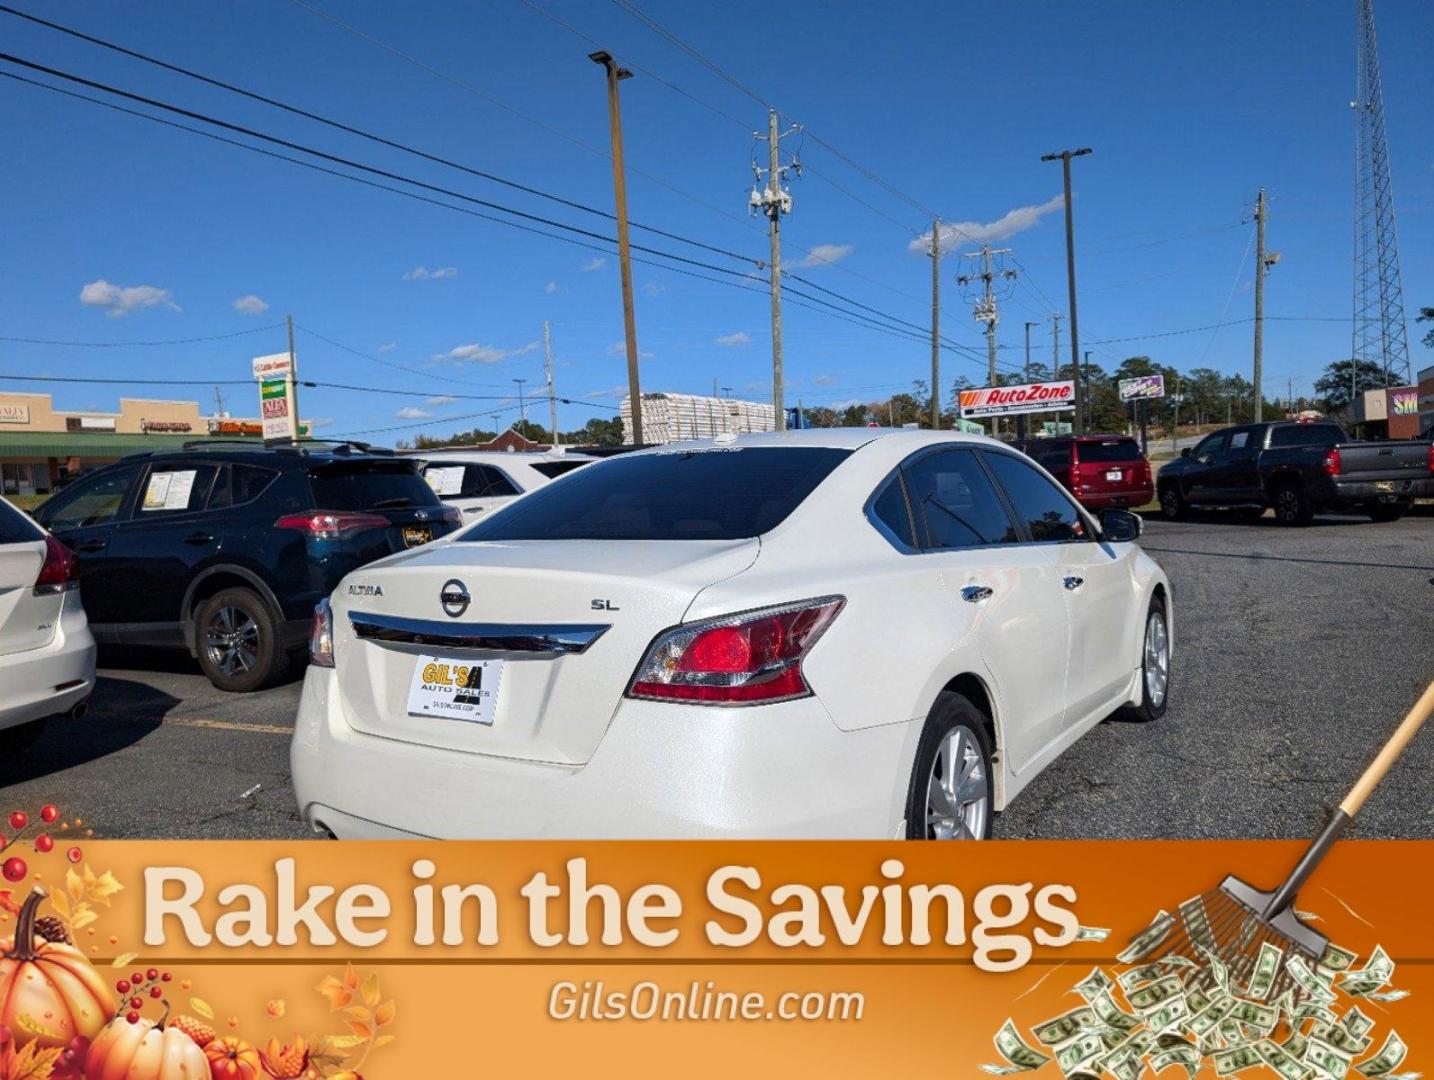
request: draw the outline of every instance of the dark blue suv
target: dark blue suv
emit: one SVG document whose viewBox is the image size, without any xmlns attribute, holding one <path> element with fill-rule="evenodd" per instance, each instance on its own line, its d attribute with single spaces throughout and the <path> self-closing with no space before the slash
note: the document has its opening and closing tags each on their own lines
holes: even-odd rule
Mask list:
<svg viewBox="0 0 1434 1080">
<path fill-rule="evenodd" d="M 275 682 L 287 669 L 291 654 L 305 646 L 313 608 L 351 569 L 449 533 L 458 526 L 459 511 L 442 503 L 419 472 L 420 462 L 358 443 L 307 442 L 277 447 L 211 440 L 187 443 L 184 449 L 132 455 L 72 482 L 34 511 L 35 518 L 78 555 L 82 600 L 97 641 L 188 648 L 216 688 L 247 692 Z"/>
</svg>

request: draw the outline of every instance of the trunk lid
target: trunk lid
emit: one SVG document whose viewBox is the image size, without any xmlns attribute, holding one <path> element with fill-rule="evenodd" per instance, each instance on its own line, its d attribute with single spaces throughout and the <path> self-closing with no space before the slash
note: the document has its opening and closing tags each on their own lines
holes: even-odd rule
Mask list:
<svg viewBox="0 0 1434 1080">
<path fill-rule="evenodd" d="M 357 732 L 461 752 L 576 765 L 588 761 L 604 734 L 633 673 L 655 635 L 680 622 L 694 599 L 707 586 L 741 573 L 757 559 L 759 541 L 516 541 L 448 544 L 404 554 L 351 574 L 333 596 L 336 677 L 346 720 Z M 419 657 L 472 665 L 475 661 L 501 660 L 491 724 L 408 713 L 415 673 L 428 663 Z M 539 648 L 543 634 L 594 638 L 584 650 L 565 653 Z M 456 616 L 458 604 L 440 599 L 466 595 L 470 600 Z M 383 623 L 385 637 L 361 636 Z"/>
<path fill-rule="evenodd" d="M 358 533 L 356 544 L 365 549 L 366 558 L 373 558 L 414 547 L 445 535 L 459 526 L 445 517 L 446 507 L 420 473 L 416 460 L 367 458 L 355 460 L 334 460 L 312 466 L 309 473 L 309 481 L 315 508 L 324 511 L 372 515 L 388 522 L 387 527 L 364 529 Z"/>
<path fill-rule="evenodd" d="M 1384 442 L 1346 443 L 1339 445 L 1339 476 L 1365 481 L 1414 479 L 1429 472 L 1430 446 L 1429 442 L 1390 441 Z"/>
<path fill-rule="evenodd" d="M 7 504 L 0 501 L 0 655 L 8 655 L 47 646 L 56 634 L 64 597 L 62 592 L 54 590 L 36 593 L 35 586 L 47 557 L 47 543 L 43 532 L 22 514 Z"/>
<path fill-rule="evenodd" d="M 1143 487 L 1151 482 L 1149 466 L 1134 439 L 1122 438 L 1076 441 L 1072 469 L 1073 490 L 1083 493 L 1096 494 L 1126 492 Z"/>
</svg>

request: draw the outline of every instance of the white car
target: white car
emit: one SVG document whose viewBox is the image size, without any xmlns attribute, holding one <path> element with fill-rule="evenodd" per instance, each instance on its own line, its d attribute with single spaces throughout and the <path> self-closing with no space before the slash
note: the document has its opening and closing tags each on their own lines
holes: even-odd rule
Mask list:
<svg viewBox="0 0 1434 1080">
<path fill-rule="evenodd" d="M 65 546 L 6 501 L 0 499 L 0 762 L 23 751 L 41 732 L 47 719 L 62 714 L 80 716 L 95 685 L 96 649 L 80 599 L 75 557 Z"/>
<path fill-rule="evenodd" d="M 510 503 L 516 498 L 592 461 L 591 457 L 559 450 L 544 452 L 506 452 L 442 449 L 420 451 L 426 461 L 423 472 L 430 485 L 443 501 L 459 508 L 466 523 L 485 513 Z"/>
<path fill-rule="evenodd" d="M 1168 703 L 1172 640 L 1170 587 L 1162 569 L 1135 544 L 1141 520 L 1124 510 L 1105 511 L 1099 523 L 1028 458 L 986 437 L 916 430 L 821 429 L 672 444 L 599 462 L 473 526 L 440 547 L 401 553 L 353 572 L 317 611 L 290 763 L 302 814 L 316 830 L 341 837 L 589 838 L 594 837 L 982 838 L 991 835 L 992 816 L 1082 734 L 1121 707 L 1140 720 L 1160 717 Z"/>
</svg>

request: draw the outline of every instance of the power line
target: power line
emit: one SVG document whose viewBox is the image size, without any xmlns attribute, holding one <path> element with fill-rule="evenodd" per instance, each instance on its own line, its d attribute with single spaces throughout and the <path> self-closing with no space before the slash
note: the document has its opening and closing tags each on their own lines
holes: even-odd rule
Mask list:
<svg viewBox="0 0 1434 1080">
<path fill-rule="evenodd" d="M 276 323 L 228 333 L 198 337 L 147 341 L 75 341 L 22 337 L 0 336 L 0 342 L 52 346 L 88 348 L 161 347 L 193 344 L 225 340 L 282 328 L 284 323 Z"/>
</svg>

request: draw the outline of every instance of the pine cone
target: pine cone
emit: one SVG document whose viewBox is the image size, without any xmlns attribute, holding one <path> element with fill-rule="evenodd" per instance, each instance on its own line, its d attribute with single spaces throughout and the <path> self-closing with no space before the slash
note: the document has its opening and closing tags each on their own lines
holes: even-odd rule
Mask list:
<svg viewBox="0 0 1434 1080">
<path fill-rule="evenodd" d="M 72 944 L 72 939 L 63 922 L 55 916 L 46 916 L 35 919 L 34 932 L 50 943 Z"/>
</svg>

